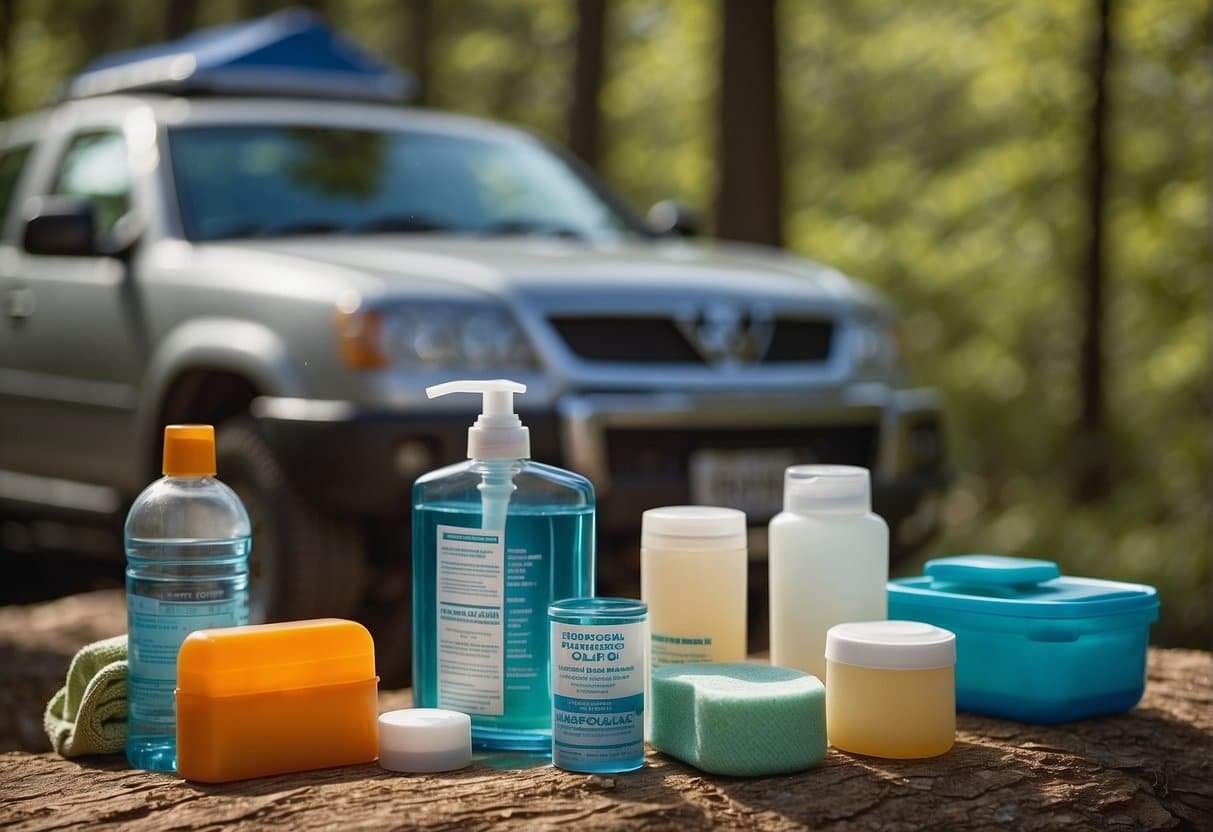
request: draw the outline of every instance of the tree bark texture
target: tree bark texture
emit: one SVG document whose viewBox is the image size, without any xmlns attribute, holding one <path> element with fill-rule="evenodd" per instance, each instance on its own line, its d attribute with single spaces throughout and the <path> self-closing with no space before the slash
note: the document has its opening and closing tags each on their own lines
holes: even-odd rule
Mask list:
<svg viewBox="0 0 1213 832">
<path fill-rule="evenodd" d="M 780 149 L 775 0 L 723 0 L 717 141 L 718 177 L 715 212 L 715 232 L 718 237 L 777 246 L 782 244 Z"/>
<path fill-rule="evenodd" d="M 416 83 L 416 88 L 410 103 L 416 106 L 429 106 L 433 104 L 431 93 L 433 54 L 431 46 L 434 34 L 434 13 L 433 0 L 411 0 L 408 6 L 409 12 L 404 18 L 407 29 L 404 33 L 404 40 L 408 54 L 406 66 L 413 75 Z"/>
<path fill-rule="evenodd" d="M 1079 364 L 1078 467 L 1075 495 L 1081 500 L 1095 499 L 1107 493 L 1108 483 L 1105 371 L 1105 272 L 1104 245 L 1106 226 L 1106 202 L 1108 114 L 1108 68 L 1110 53 L 1111 0 L 1095 0 L 1095 38 L 1090 60 L 1090 78 L 1093 95 L 1090 119 L 1086 192 L 1087 221 L 1089 236 L 1080 279 L 1081 327 Z"/>
<path fill-rule="evenodd" d="M 611 828 L 784 830 L 808 827 L 830 829 L 1213 829 L 1213 662 L 1205 651 L 1151 650 L 1147 691 L 1142 703 L 1130 714 L 1058 726 L 1036 726 L 960 714 L 957 746 L 934 760 L 897 762 L 831 752 L 819 768 L 797 775 L 749 779 L 710 777 L 652 751 L 643 771 L 612 777 L 593 777 L 557 771 L 549 766 L 517 767 L 521 761 L 480 759 L 468 770 L 437 775 L 400 775 L 370 765 L 326 770 L 216 786 L 186 783 L 171 775 L 129 770 L 120 756 L 65 760 L 52 754 L 11 751 L 0 755 L 0 828 L 15 830 L 121 829 L 356 829 Z M 83 641 L 121 631 L 121 593 L 105 591 L 26 608 L 0 608 L 0 712 L 40 713 L 41 703 L 28 697 L 35 674 L 52 689 L 59 682 L 46 673 L 52 663 L 60 681 L 71 651 Z M 407 706 L 408 691 L 386 691 L 380 697 L 383 710 Z"/>
<path fill-rule="evenodd" d="M 278 9 L 282 5 L 276 0 L 241 0 L 239 7 L 239 14 L 242 19 L 251 19 L 267 15 Z"/>
<path fill-rule="evenodd" d="M 599 161 L 600 108 L 599 98 L 603 80 L 605 61 L 605 34 L 606 0 L 577 0 L 578 22 L 575 43 L 575 59 L 572 89 L 568 115 L 568 132 L 570 149 L 591 168 L 596 168 Z"/>
<path fill-rule="evenodd" d="M 7 117 L 14 109 L 12 97 L 14 71 L 13 62 L 15 55 L 16 0 L 0 0 L 0 118 Z"/>
<path fill-rule="evenodd" d="M 168 0 L 165 9 L 164 32 L 165 39 L 171 40 L 179 38 L 190 32 L 197 25 L 199 6 L 199 0 Z"/>
</svg>

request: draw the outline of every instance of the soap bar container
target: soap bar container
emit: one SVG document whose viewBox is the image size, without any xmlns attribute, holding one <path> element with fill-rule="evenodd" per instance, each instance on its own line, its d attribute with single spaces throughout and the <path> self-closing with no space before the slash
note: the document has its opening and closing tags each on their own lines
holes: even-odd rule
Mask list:
<svg viewBox="0 0 1213 832">
<path fill-rule="evenodd" d="M 478 748 L 549 752 L 551 741 L 548 605 L 557 599 L 593 595 L 595 559 L 595 500 L 592 484 L 579 474 L 531 461 L 529 433 L 513 409 L 513 394 L 525 392 L 525 386 L 508 380 L 452 382 L 427 389 L 431 397 L 463 392 L 483 395 L 482 413 L 468 432 L 468 461 L 430 472 L 416 480 L 412 493 L 413 675 L 416 706 L 461 711 L 471 716 L 473 742 Z"/>
<path fill-rule="evenodd" d="M 553 710 L 552 756 L 555 766 L 570 771 L 595 774 L 622 773 L 640 768 L 644 760 L 644 730 L 647 629 L 647 606 L 641 601 L 616 598 L 574 598 L 550 604 Z"/>
<path fill-rule="evenodd" d="M 953 746 L 955 735 L 955 708 L 954 685 L 955 637 L 951 632 L 919 622 L 901 621 L 876 621 L 838 624 L 826 633 L 826 718 L 829 743 L 840 750 L 863 755 L 895 759 L 927 758 L 943 754 Z"/>
<path fill-rule="evenodd" d="M 320 768 L 371 762 L 377 757 L 377 683 L 372 636 L 357 622 L 336 619 L 314 620 L 195 631 L 185 639 L 178 655 L 177 720 L 177 770 L 183 778 L 204 782 L 224 782 Z"/>
<path fill-rule="evenodd" d="M 1057 723 L 1128 711 L 1138 702 L 1144 692 L 1149 626 L 1159 615 L 1156 589 L 1143 585 L 1061 575 L 1053 561 L 985 555 L 970 555 L 929 560 L 922 576 L 891 581 L 888 587 L 890 616 L 927 622 L 954 631 L 957 637 L 956 689 L 958 709 L 1033 723 Z"/>
</svg>

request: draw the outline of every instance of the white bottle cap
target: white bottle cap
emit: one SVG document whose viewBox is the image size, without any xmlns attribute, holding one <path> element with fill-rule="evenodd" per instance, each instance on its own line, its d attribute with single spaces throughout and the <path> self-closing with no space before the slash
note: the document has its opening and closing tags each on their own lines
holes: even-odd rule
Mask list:
<svg viewBox="0 0 1213 832">
<path fill-rule="evenodd" d="M 674 506 L 646 510 L 642 516 L 641 545 L 646 548 L 684 550 L 745 550 L 747 546 L 747 528 L 745 513 L 736 509 L 705 506 Z"/>
<path fill-rule="evenodd" d="M 785 470 L 784 497 L 784 511 L 802 514 L 868 514 L 871 510 L 870 485 L 870 473 L 865 467 L 834 465 L 794 465 Z"/>
<path fill-rule="evenodd" d="M 413 773 L 428 773 L 455 770 L 471 764 L 471 721 L 467 714 L 454 711 L 432 708 L 412 708 L 386 712 L 378 717 L 379 765 L 388 770 Z"/>
<path fill-rule="evenodd" d="M 474 425 L 468 429 L 468 459 L 521 459 L 530 457 L 529 430 L 514 412 L 513 395 L 525 393 L 526 385 L 509 380 L 498 379 L 494 380 L 467 380 L 453 381 L 429 387 L 425 391 L 430 399 L 452 393 L 478 393 L 482 395 L 482 410 Z"/>
<path fill-rule="evenodd" d="M 920 622 L 895 620 L 845 623 L 834 626 L 827 631 L 825 657 L 828 661 L 860 667 L 895 670 L 935 669 L 955 666 L 955 636 L 951 631 Z"/>
</svg>

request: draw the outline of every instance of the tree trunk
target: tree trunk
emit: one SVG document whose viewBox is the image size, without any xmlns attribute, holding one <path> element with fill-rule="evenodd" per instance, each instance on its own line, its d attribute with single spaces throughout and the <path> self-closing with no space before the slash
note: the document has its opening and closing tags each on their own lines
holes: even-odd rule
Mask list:
<svg viewBox="0 0 1213 832">
<path fill-rule="evenodd" d="M 778 103 L 777 50 L 775 23 L 775 0 L 723 0 L 720 92 L 718 112 L 718 161 L 719 179 L 716 198 L 716 235 L 723 238 L 774 245 L 781 245 L 781 193 Z"/>
<path fill-rule="evenodd" d="M 411 13 L 406 19 L 406 23 L 410 28 L 407 35 L 412 60 L 410 68 L 416 81 L 416 90 L 411 103 L 420 106 L 432 106 L 434 102 L 431 89 L 433 77 L 433 58 L 432 41 L 435 33 L 433 0 L 411 0 Z"/>
<path fill-rule="evenodd" d="M 590 167 L 597 167 L 599 160 L 599 141 L 600 119 L 599 96 L 603 80 L 605 59 L 605 26 L 606 0 L 578 0 L 578 26 L 576 36 L 576 51 L 572 93 L 568 114 L 568 133 L 570 149 Z"/>
<path fill-rule="evenodd" d="M 14 31 L 16 27 L 16 0 L 0 0 L 0 71 L 0 118 L 5 118 L 14 112 L 15 108 L 12 98 L 13 84 L 13 63 L 15 55 L 15 44 Z"/>
<path fill-rule="evenodd" d="M 121 16 L 109 3 L 93 1 L 83 7 L 78 28 L 84 48 L 83 59 L 87 62 L 117 49 L 132 47 L 136 44 L 131 36 L 131 31 L 125 26 Z"/>
<path fill-rule="evenodd" d="M 180 38 L 192 30 L 197 24 L 199 5 L 198 0 L 170 0 L 167 4 L 164 25 L 164 38 L 170 40 Z"/>
<path fill-rule="evenodd" d="M 1106 226 L 1106 208 L 1105 189 L 1107 176 L 1108 90 L 1107 74 L 1110 55 L 1111 0 L 1096 0 L 1096 35 L 1090 65 L 1090 78 L 1093 91 L 1088 150 L 1087 184 L 1088 247 L 1080 279 L 1081 295 L 1081 332 L 1079 366 L 1079 386 L 1080 400 L 1077 429 L 1078 471 L 1075 493 L 1079 500 L 1092 500 L 1106 494 L 1109 482 L 1107 441 L 1104 337 L 1105 321 L 1105 283 L 1104 242 Z"/>
<path fill-rule="evenodd" d="M 240 4 L 240 18 L 246 20 L 261 17 L 271 13 L 281 6 L 274 0 L 243 0 Z"/>
</svg>

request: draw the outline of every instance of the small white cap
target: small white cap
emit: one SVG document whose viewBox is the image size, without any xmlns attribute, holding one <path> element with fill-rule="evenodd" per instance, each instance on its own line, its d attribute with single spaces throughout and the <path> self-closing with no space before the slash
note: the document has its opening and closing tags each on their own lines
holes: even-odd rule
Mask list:
<svg viewBox="0 0 1213 832">
<path fill-rule="evenodd" d="M 839 624 L 829 629 L 826 638 L 825 659 L 836 663 L 876 669 L 904 670 L 945 668 L 954 666 L 956 655 L 954 633 L 922 622 L 906 621 L 871 621 Z"/>
<path fill-rule="evenodd" d="M 646 548 L 685 550 L 745 550 L 747 546 L 747 528 L 745 513 L 736 509 L 705 506 L 674 506 L 646 510 L 642 516 L 641 545 Z"/>
<path fill-rule="evenodd" d="M 866 468 L 856 466 L 834 465 L 798 465 L 788 467 L 785 472 L 784 495 L 784 511 L 802 514 L 868 514 L 871 510 L 870 485 L 870 474 Z"/>
<path fill-rule="evenodd" d="M 379 765 L 388 770 L 412 773 L 428 773 L 454 770 L 471 765 L 471 718 L 465 713 L 435 708 L 411 708 L 386 712 L 378 717 Z"/>
</svg>

